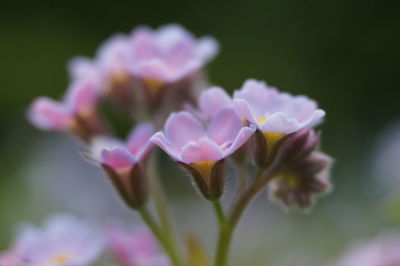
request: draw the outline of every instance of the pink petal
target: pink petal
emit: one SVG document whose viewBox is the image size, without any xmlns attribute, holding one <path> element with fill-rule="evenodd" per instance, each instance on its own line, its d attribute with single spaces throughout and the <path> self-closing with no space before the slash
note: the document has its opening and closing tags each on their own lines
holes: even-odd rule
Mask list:
<svg viewBox="0 0 400 266">
<path fill-rule="evenodd" d="M 228 157 L 230 155 L 243 146 L 254 133 L 256 131 L 256 127 L 252 126 L 248 127 L 242 127 L 236 137 L 233 142 L 224 153 L 224 158 Z"/>
<path fill-rule="evenodd" d="M 133 131 L 128 138 L 127 145 L 126 145 L 129 151 L 139 160 L 149 152 L 153 146 L 153 145 L 150 141 L 151 136 L 154 134 L 154 125 L 150 123 L 144 123 L 137 125 Z"/>
<path fill-rule="evenodd" d="M 208 89 L 201 93 L 199 101 L 199 107 L 201 111 L 207 118 L 211 118 L 214 115 L 223 107 L 228 106 L 232 106 L 233 104 L 231 97 L 221 88 L 219 87 L 213 87 Z"/>
<path fill-rule="evenodd" d="M 208 161 L 217 161 L 223 158 L 222 150 L 211 140 L 207 138 L 203 138 L 198 142 L 191 142 L 186 145 L 185 146 L 182 151 L 182 162 L 187 163 L 192 163 Z"/>
<path fill-rule="evenodd" d="M 157 57 L 157 53 L 155 45 L 154 34 L 151 28 L 141 26 L 143 27 L 136 28 L 131 34 L 130 37 L 131 48 L 133 53 L 133 59 L 139 62 Z"/>
<path fill-rule="evenodd" d="M 165 125 L 165 135 L 168 140 L 175 145 L 179 147 L 183 146 L 185 144 L 190 141 L 196 140 L 200 138 L 205 136 L 206 133 L 203 126 L 194 116 L 187 112 L 183 112 L 173 113 L 170 115 Z"/>
<path fill-rule="evenodd" d="M 214 141 L 219 145 L 220 145 L 226 142 L 232 142 L 237 135 L 239 131 L 243 126 L 242 122 L 234 109 L 229 107 L 225 107 L 218 112 L 212 119 L 208 127 L 207 136 Z"/>
<path fill-rule="evenodd" d="M 170 74 L 168 68 L 165 63 L 162 60 L 158 59 L 150 59 L 152 60 L 144 61 L 137 65 L 134 65 L 132 70 L 134 75 L 142 79 L 152 79 L 163 82 L 169 82 L 170 80 Z"/>
<path fill-rule="evenodd" d="M 71 59 L 68 66 L 69 72 L 72 78 L 75 79 L 100 79 L 100 75 L 99 70 L 97 66 L 94 61 L 88 58 L 82 57 L 76 57 L 72 59 Z"/>
<path fill-rule="evenodd" d="M 135 158 L 130 154 L 128 150 L 122 147 L 118 147 L 108 150 L 109 149 L 104 149 L 101 154 L 101 157 L 102 163 L 107 165 L 111 167 L 116 170 L 133 166 L 136 162 Z"/>
<path fill-rule="evenodd" d="M 300 125 L 299 124 L 295 118 L 288 118 L 285 113 L 280 112 L 276 113 L 275 113 L 269 117 L 267 119 L 261 126 L 261 130 L 265 132 L 272 132 L 283 133 L 287 134 L 292 133 L 300 129 Z"/>
<path fill-rule="evenodd" d="M 156 41 L 160 50 L 160 51 L 169 52 L 178 45 L 182 43 L 183 42 L 193 42 L 194 39 L 192 35 L 185 29 L 181 26 L 177 24 L 169 24 L 159 28 L 156 33 Z"/>
<path fill-rule="evenodd" d="M 152 142 L 161 148 L 165 152 L 175 160 L 178 161 L 180 160 L 179 151 L 179 147 L 170 142 L 165 136 L 163 132 L 158 132 L 152 136 L 150 140 Z"/>
<path fill-rule="evenodd" d="M 70 109 L 74 112 L 81 112 L 86 110 L 95 108 L 96 105 L 99 99 L 99 95 L 100 95 L 98 87 L 92 81 L 86 80 L 79 80 L 74 82 L 68 90 L 66 97 L 66 101 Z"/>
<path fill-rule="evenodd" d="M 241 99 L 234 99 L 233 103 L 234 101 L 235 108 L 239 115 L 243 118 L 247 120 L 251 123 L 255 125 L 257 125 L 258 124 L 256 120 L 257 120 L 253 113 L 252 112 L 249 105 L 245 100 Z"/>
<path fill-rule="evenodd" d="M 269 87 L 263 82 L 251 79 L 245 82 L 241 90 L 234 92 L 234 99 L 241 99 L 245 101 L 248 105 L 254 117 L 260 117 L 264 116 L 269 105 L 275 98 L 278 94 L 276 89 Z"/>
<path fill-rule="evenodd" d="M 40 97 L 34 101 L 29 109 L 28 116 L 29 120 L 37 127 L 46 130 L 66 130 L 69 126 L 72 120 L 72 117 L 69 110 L 65 106 L 60 103 L 45 97 Z"/>
<path fill-rule="evenodd" d="M 196 55 L 205 62 L 206 62 L 214 58 L 219 51 L 219 45 L 217 41 L 214 38 L 206 36 L 201 38 L 197 41 L 196 48 Z"/>
</svg>

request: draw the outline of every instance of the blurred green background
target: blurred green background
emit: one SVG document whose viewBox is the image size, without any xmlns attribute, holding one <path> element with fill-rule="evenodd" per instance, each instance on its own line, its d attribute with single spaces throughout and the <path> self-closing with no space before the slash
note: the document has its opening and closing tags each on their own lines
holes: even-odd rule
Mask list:
<svg viewBox="0 0 400 266">
<path fill-rule="evenodd" d="M 371 170 L 377 135 L 388 125 L 400 117 L 399 61 L 400 57 L 400 1 L 361 0 L 345 1 L 288 0 L 194 1 L 71 1 L 17 1 L 2 3 L 0 10 L 0 78 L 3 94 L 0 98 L 0 249 L 5 248 L 10 240 L 15 224 L 22 219 L 43 220 L 40 215 L 29 210 L 30 197 L 28 183 L 29 173 L 23 170 L 33 157 L 40 160 L 42 154 L 32 154 L 36 144 L 48 138 L 53 138 L 52 134 L 37 131 L 26 122 L 25 115 L 27 106 L 36 96 L 45 95 L 56 98 L 60 97 L 68 84 L 66 64 L 71 57 L 78 55 L 92 56 L 100 43 L 115 32 L 128 32 L 134 27 L 141 24 L 156 26 L 172 22 L 180 23 L 196 35 L 212 35 L 221 43 L 221 52 L 208 68 L 211 83 L 219 85 L 230 91 L 240 87 L 246 78 L 255 78 L 264 80 L 282 90 L 297 94 L 305 94 L 317 100 L 322 108 L 327 111 L 327 119 L 322 128 L 323 136 L 322 148 L 336 159 L 334 174 L 335 192 L 322 200 L 312 215 L 283 214 L 277 209 L 274 214 L 304 225 L 301 237 L 320 232 L 320 239 L 314 243 L 325 243 L 326 254 L 331 256 L 339 251 L 348 240 L 346 233 L 337 233 L 337 239 L 332 238 L 332 231 L 341 232 L 329 222 L 331 217 L 338 219 L 355 219 L 349 224 L 356 225 L 370 219 L 377 222 L 356 234 L 362 235 L 375 232 L 386 226 L 394 226 L 379 212 L 380 193 Z M 345 218 L 337 203 L 355 207 L 349 211 L 358 213 L 352 218 Z M 298 239 L 290 243 L 303 243 Z"/>
</svg>

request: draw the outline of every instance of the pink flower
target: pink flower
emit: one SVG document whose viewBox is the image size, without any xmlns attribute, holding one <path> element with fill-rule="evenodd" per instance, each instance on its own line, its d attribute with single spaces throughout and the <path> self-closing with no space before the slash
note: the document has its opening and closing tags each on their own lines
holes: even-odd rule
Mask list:
<svg viewBox="0 0 400 266">
<path fill-rule="evenodd" d="M 8 261 L 1 257 L 0 262 L 6 266 L 10 265 L 27 266 L 59 266 L 63 265 L 68 266 L 83 266 L 91 264 L 100 254 L 104 245 L 104 240 L 101 234 L 93 225 L 70 216 L 60 215 L 52 218 L 47 221 L 43 229 L 36 228 L 30 225 L 25 225 L 20 231 L 13 247 L 6 259 L 13 259 Z"/>
<path fill-rule="evenodd" d="M 100 164 L 110 178 L 115 187 L 124 201 L 131 207 L 135 208 L 142 205 L 147 198 L 147 179 L 145 166 L 146 160 L 154 145 L 150 142 L 150 138 L 154 133 L 154 128 L 152 124 L 148 123 L 144 123 L 139 125 L 132 131 L 126 143 L 110 138 L 98 138 L 94 139 L 91 146 L 90 157 Z"/>
<path fill-rule="evenodd" d="M 254 80 L 247 80 L 240 91 L 235 91 L 234 96 L 234 101 L 238 112 L 252 124 L 254 124 L 260 131 L 265 132 L 288 134 L 295 132 L 303 128 L 312 127 L 318 125 L 322 120 L 325 115 L 324 111 L 318 108 L 316 102 L 304 96 L 293 96 L 287 93 L 280 93 L 275 88 L 267 87 L 265 83 Z"/>
<path fill-rule="evenodd" d="M 133 96 L 133 88 L 132 79 L 128 63 L 130 58 L 129 41 L 128 36 L 122 34 L 118 34 L 113 36 L 102 44 L 97 51 L 95 59 L 91 59 L 83 57 L 74 58 L 70 63 L 69 68 L 72 78 L 85 79 L 90 79 L 96 81 L 100 86 L 102 93 L 121 103 L 128 104 L 132 102 Z"/>
<path fill-rule="evenodd" d="M 29 120 L 37 127 L 44 130 L 68 131 L 75 134 L 86 140 L 91 136 L 101 134 L 103 130 L 96 113 L 97 109 L 97 105 L 99 98 L 98 87 L 89 80 L 77 80 L 70 86 L 64 99 L 61 103 L 45 97 L 40 97 L 33 102 L 29 110 L 28 115 Z"/>
<path fill-rule="evenodd" d="M 176 24 L 170 24 L 155 30 L 145 27 L 141 27 L 133 31 L 130 37 L 131 47 L 131 54 L 130 67 L 133 75 L 142 79 L 151 87 L 156 87 L 165 84 L 176 82 L 198 71 L 210 60 L 218 53 L 218 44 L 212 37 L 204 37 L 197 39 L 182 27 Z"/>
<path fill-rule="evenodd" d="M 233 108 L 223 108 L 213 117 L 206 129 L 194 116 L 187 112 L 180 112 L 171 114 L 168 119 L 165 125 L 164 132 L 158 132 L 150 139 L 152 141 L 170 155 L 174 160 L 188 164 L 193 164 L 205 162 L 215 162 L 226 158 L 242 146 L 255 131 L 253 127 L 244 127 L 240 119 Z"/>
<path fill-rule="evenodd" d="M 265 83 L 254 80 L 247 80 L 244 84 L 241 90 L 234 92 L 234 102 L 237 112 L 250 124 L 256 126 L 258 130 L 255 135 L 255 160 L 259 167 L 265 167 L 272 163 L 280 146 L 285 140 L 286 135 L 297 132 L 303 129 L 312 128 L 320 123 L 325 115 L 324 111 L 317 108 L 317 103 L 304 96 L 293 96 L 289 94 L 278 92 L 275 88 L 267 87 Z"/>
<path fill-rule="evenodd" d="M 336 266 L 353 266 L 357 265 L 368 266 L 391 266 L 400 265 L 400 238 L 398 234 L 392 235 L 385 235 L 373 241 L 365 243 L 360 243 L 353 246 L 350 250 L 344 257 L 340 259 Z"/>
<path fill-rule="evenodd" d="M 120 265 L 129 266 L 167 266 L 171 265 L 168 259 L 160 250 L 156 240 L 148 229 L 144 228 L 140 228 L 133 230 L 124 230 L 117 227 L 113 227 L 109 229 L 108 237 L 109 249 L 119 263 Z"/>
<path fill-rule="evenodd" d="M 180 112 L 171 114 L 168 119 L 165 125 L 164 132 L 158 132 L 150 139 L 167 153 L 175 160 L 182 163 L 192 174 L 202 193 L 208 198 L 215 198 L 221 195 L 223 187 L 223 166 L 219 163 L 236 151 L 249 139 L 254 132 L 256 128 L 243 126 L 242 122 L 236 112 L 233 108 L 225 107 L 215 114 L 206 128 L 194 116 L 187 112 Z M 213 191 L 214 184 L 216 190 L 217 191 Z"/>
</svg>

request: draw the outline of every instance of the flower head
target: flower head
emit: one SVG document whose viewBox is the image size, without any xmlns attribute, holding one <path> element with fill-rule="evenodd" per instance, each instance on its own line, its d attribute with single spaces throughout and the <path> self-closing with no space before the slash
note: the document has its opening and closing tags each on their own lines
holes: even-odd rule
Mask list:
<svg viewBox="0 0 400 266">
<path fill-rule="evenodd" d="M 211 120 L 207 127 L 206 127 L 191 114 L 187 112 L 180 112 L 171 114 L 165 125 L 164 132 L 158 132 L 150 139 L 167 153 L 175 160 L 182 163 L 185 167 L 189 167 L 198 174 L 193 175 L 201 176 L 204 181 L 206 186 L 210 186 L 213 182 L 214 171 L 221 173 L 214 166 L 221 166 L 217 162 L 221 161 L 228 157 L 241 147 L 251 136 L 254 132 L 256 128 L 243 126 L 242 122 L 236 112 L 233 108 L 226 107 L 221 109 Z"/>
<path fill-rule="evenodd" d="M 199 70 L 210 60 L 215 56 L 218 51 L 218 44 L 212 37 L 204 37 L 197 39 L 182 27 L 176 24 L 169 24 L 155 30 L 145 27 L 141 27 L 133 31 L 130 37 L 131 53 L 130 67 L 132 72 L 136 77 L 140 77 L 150 88 L 155 88 L 165 84 L 177 82 Z"/>
<path fill-rule="evenodd" d="M 265 83 L 254 80 L 247 80 L 244 84 L 241 90 L 234 92 L 234 101 L 238 111 L 242 115 L 251 123 L 257 126 L 260 131 L 265 132 L 288 134 L 295 132 L 303 128 L 315 126 L 321 122 L 325 114 L 324 110 L 318 109 L 316 102 L 304 96 L 293 96 L 287 93 L 280 93 L 275 88 L 267 87 Z"/>
<path fill-rule="evenodd" d="M 44 266 L 65 266 L 76 265 L 83 266 L 91 264 L 100 254 L 104 245 L 104 240 L 99 232 L 93 225 L 70 216 L 60 215 L 52 218 L 47 221 L 43 229 L 40 229 L 30 225 L 25 225 L 20 231 L 15 244 L 12 249 L 8 254 L 8 259 L 12 258 L 15 263 L 9 265 Z M 4 257 L 1 257 L 0 262 L 4 262 Z"/>
<path fill-rule="evenodd" d="M 152 124 L 148 123 L 144 123 L 135 127 L 128 139 L 126 143 L 110 138 L 98 138 L 93 140 L 91 147 L 90 155 L 95 161 L 101 165 L 108 175 L 116 188 L 126 203 L 132 207 L 141 206 L 147 197 L 147 179 L 145 176 L 145 170 L 143 165 L 154 145 L 150 142 L 150 138 L 154 133 L 154 128 Z"/>
<path fill-rule="evenodd" d="M 91 137 L 97 135 L 102 134 L 104 130 L 99 121 L 96 111 L 99 98 L 98 87 L 97 89 L 96 84 L 89 80 L 77 80 L 70 86 L 64 99 L 61 103 L 45 97 L 40 97 L 33 102 L 29 110 L 28 115 L 31 122 L 37 127 L 44 130 L 67 131 L 77 135 L 86 141 Z"/>
<path fill-rule="evenodd" d="M 240 91 L 235 91 L 234 96 L 234 103 L 239 114 L 251 124 L 257 127 L 258 134 L 256 134 L 256 149 L 262 150 L 263 154 L 257 151 L 256 160 L 260 166 L 264 167 L 270 163 L 273 158 L 273 153 L 277 150 L 276 144 L 282 143 L 285 136 L 289 134 L 294 133 L 306 128 L 312 128 L 320 123 L 325 115 L 324 111 L 318 108 L 316 102 L 304 96 L 293 96 L 287 93 L 280 93 L 275 88 L 267 87 L 266 83 L 253 80 L 247 80 Z"/>
<path fill-rule="evenodd" d="M 132 266 L 140 265 L 153 266 L 167 266 L 171 265 L 168 259 L 160 250 L 156 240 L 150 231 L 145 228 L 139 228 L 132 230 L 126 230 L 115 226 L 110 228 L 108 235 L 108 243 L 109 249 L 114 256 L 121 265 Z"/>
</svg>

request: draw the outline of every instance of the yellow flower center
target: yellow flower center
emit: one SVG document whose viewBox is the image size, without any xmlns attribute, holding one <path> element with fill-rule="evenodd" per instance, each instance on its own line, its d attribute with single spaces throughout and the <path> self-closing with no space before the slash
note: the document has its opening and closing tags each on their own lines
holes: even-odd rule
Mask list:
<svg viewBox="0 0 400 266">
<path fill-rule="evenodd" d="M 267 117 L 263 116 L 265 117 L 261 117 L 258 121 L 261 125 L 262 124 L 267 120 Z"/>
<path fill-rule="evenodd" d="M 149 91 L 149 94 L 152 96 L 154 96 L 158 94 L 159 90 L 164 84 L 162 81 L 152 78 L 147 78 L 143 80 L 143 81 L 145 85 Z"/>
<path fill-rule="evenodd" d="M 284 133 L 270 132 L 263 132 L 263 134 L 265 138 L 268 145 L 269 150 L 270 149 L 285 135 Z"/>
<path fill-rule="evenodd" d="M 272 132 L 263 132 L 263 134 L 267 143 L 269 147 L 270 148 L 271 148 L 285 135 L 284 133 Z M 268 118 L 265 116 L 262 117 L 258 119 L 258 121 L 259 124 L 263 124 Z"/>
<path fill-rule="evenodd" d="M 204 162 L 199 162 L 191 164 L 200 172 L 200 173 L 205 180 L 207 184 L 209 184 L 211 177 L 213 166 L 214 166 L 216 162 L 214 161 L 202 161 Z"/>
<path fill-rule="evenodd" d="M 50 259 L 50 262 L 55 265 L 63 265 L 68 262 L 68 260 L 73 256 L 69 253 L 63 252 L 65 253 L 61 253 L 57 254 Z"/>
</svg>

